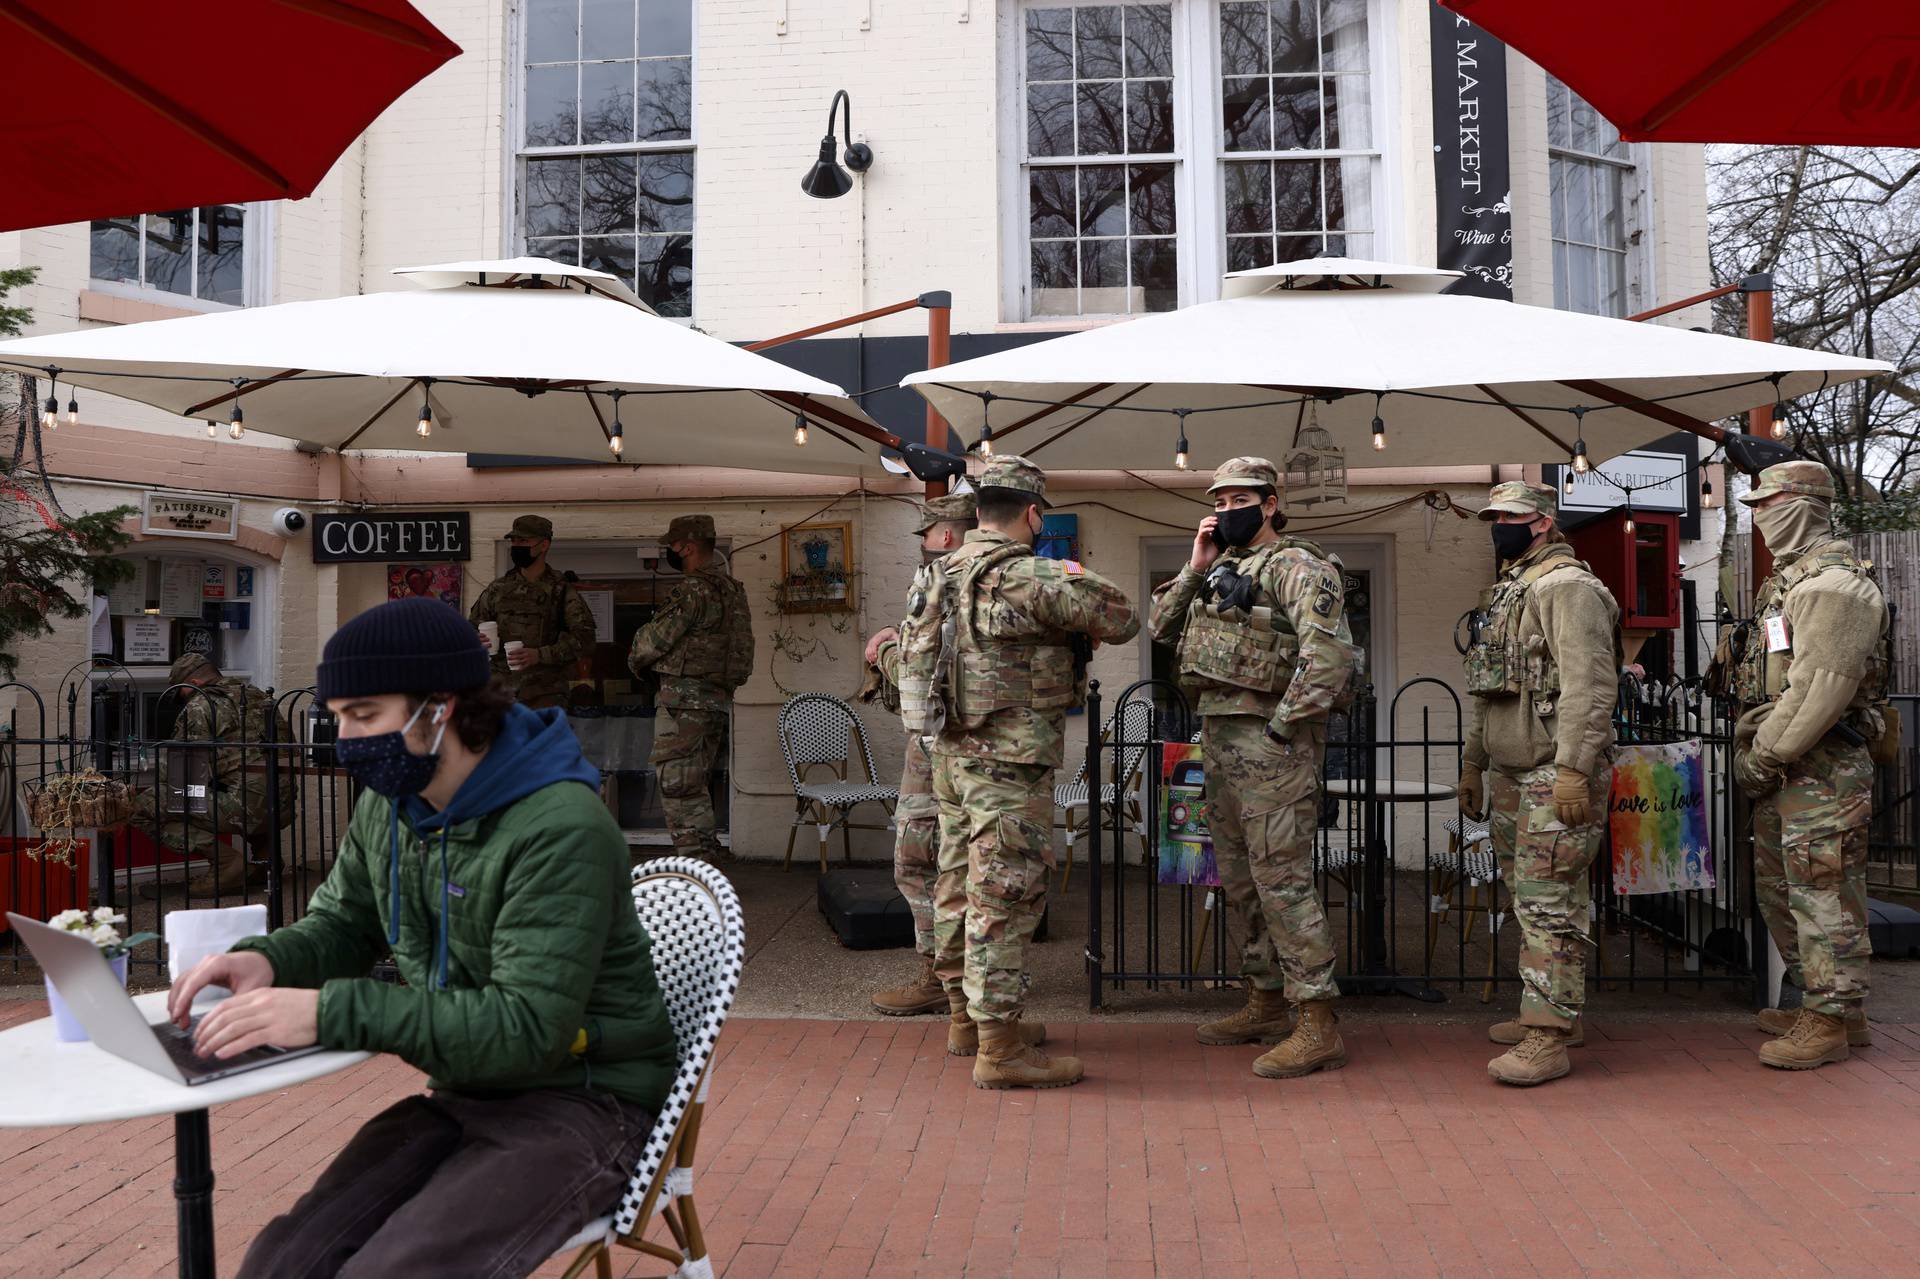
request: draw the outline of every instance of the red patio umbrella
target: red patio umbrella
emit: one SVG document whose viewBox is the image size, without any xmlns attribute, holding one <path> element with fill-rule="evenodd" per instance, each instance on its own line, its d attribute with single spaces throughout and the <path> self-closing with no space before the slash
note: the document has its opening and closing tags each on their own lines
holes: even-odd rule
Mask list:
<svg viewBox="0 0 1920 1279">
<path fill-rule="evenodd" d="M 401 93 L 461 51 L 404 0 L 228 0 L 206 5 L 99 3 L 94 0 L 0 0 L 0 231 L 214 204 L 303 197 L 312 191 L 345 148 Z"/>
<path fill-rule="evenodd" d="M 1444 7 L 1470 20 L 1561 79 L 1632 141 L 1920 146 L 1920 5 L 1910 0 L 1617 0 L 1605 6 L 1523 0 L 1439 0 Z"/>
</svg>

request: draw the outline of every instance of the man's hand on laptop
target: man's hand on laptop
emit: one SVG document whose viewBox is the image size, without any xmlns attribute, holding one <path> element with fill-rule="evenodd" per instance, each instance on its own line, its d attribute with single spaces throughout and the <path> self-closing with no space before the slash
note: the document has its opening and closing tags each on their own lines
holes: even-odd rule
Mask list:
<svg viewBox="0 0 1920 1279">
<path fill-rule="evenodd" d="M 223 987 L 236 996 L 253 991 L 272 987 L 274 978 L 273 964 L 264 955 L 251 951 L 237 951 L 208 956 L 174 982 L 169 995 L 168 1017 L 183 1030 L 189 1026 L 195 997 L 207 986 Z"/>
<path fill-rule="evenodd" d="M 307 1047 L 317 1042 L 317 1010 L 319 990 L 303 988 L 259 988 L 221 1002 L 203 1017 L 195 1031 L 194 1050 L 198 1056 L 226 1059 L 259 1047 L 290 1049 Z"/>
</svg>

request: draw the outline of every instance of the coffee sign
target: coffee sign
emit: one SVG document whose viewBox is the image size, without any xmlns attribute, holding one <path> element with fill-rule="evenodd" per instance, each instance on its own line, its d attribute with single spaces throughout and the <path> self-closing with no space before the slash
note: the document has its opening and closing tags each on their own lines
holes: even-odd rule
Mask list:
<svg viewBox="0 0 1920 1279">
<path fill-rule="evenodd" d="M 314 563 L 380 562 L 418 558 L 463 561 L 470 560 L 470 513 L 456 512 L 318 514 L 313 518 L 312 551 Z"/>
<path fill-rule="evenodd" d="M 158 492 L 144 494 L 141 524 L 141 534 L 233 540 L 237 537 L 237 500 Z"/>
</svg>

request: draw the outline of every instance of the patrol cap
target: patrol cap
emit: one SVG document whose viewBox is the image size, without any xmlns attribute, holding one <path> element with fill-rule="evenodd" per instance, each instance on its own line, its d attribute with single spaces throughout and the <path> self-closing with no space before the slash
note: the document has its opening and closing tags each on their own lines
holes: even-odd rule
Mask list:
<svg viewBox="0 0 1920 1279">
<path fill-rule="evenodd" d="M 1488 503 L 1479 510 L 1478 519 L 1492 523 L 1500 513 L 1531 515 L 1543 515 L 1557 519 L 1557 500 L 1554 490 L 1548 486 L 1521 481 L 1509 481 L 1494 486 L 1490 491 Z"/>
<path fill-rule="evenodd" d="M 709 514 L 682 515 L 674 519 L 666 532 L 660 539 L 660 545 L 667 546 L 674 542 L 687 540 L 713 542 L 717 537 L 715 522 Z"/>
<path fill-rule="evenodd" d="M 927 500 L 920 508 L 915 533 L 924 533 L 938 523 L 952 521 L 970 521 L 976 517 L 975 501 L 972 492 L 961 494 L 951 494 Z"/>
<path fill-rule="evenodd" d="M 553 526 L 549 518 L 527 513 L 516 518 L 511 527 L 510 536 L 537 539 L 552 540 Z"/>
<path fill-rule="evenodd" d="M 1045 496 L 1045 474 L 1040 468 L 1023 457 L 1015 455 L 996 455 L 988 459 L 980 475 L 973 481 L 975 489 L 996 488 L 1030 495 L 1037 504 L 1043 507 L 1050 505 Z"/>
<path fill-rule="evenodd" d="M 188 653 L 174 661 L 169 670 L 168 677 L 170 685 L 178 685 L 187 683 L 203 673 L 218 674 L 217 666 L 206 656 L 199 653 Z"/>
<path fill-rule="evenodd" d="M 1211 494 L 1225 488 L 1249 488 L 1263 486 L 1273 488 L 1277 493 L 1280 488 L 1279 474 L 1273 463 L 1264 458 L 1253 456 L 1242 456 L 1229 459 L 1217 468 L 1207 492 Z"/>
<path fill-rule="evenodd" d="M 1757 485 L 1738 499 L 1749 507 L 1776 493 L 1800 494 L 1832 501 L 1837 496 L 1831 473 L 1822 463 L 1806 460 L 1794 460 L 1768 466 L 1760 472 Z"/>
</svg>

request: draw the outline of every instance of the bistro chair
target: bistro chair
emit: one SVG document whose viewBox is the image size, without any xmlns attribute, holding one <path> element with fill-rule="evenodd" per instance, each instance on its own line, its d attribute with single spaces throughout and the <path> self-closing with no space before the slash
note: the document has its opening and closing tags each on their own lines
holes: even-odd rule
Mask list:
<svg viewBox="0 0 1920 1279">
<path fill-rule="evenodd" d="M 1102 731 L 1103 743 L 1123 742 L 1120 775 L 1126 792 L 1122 815 L 1142 841 L 1143 855 L 1147 848 L 1140 799 L 1141 770 L 1153 731 L 1155 708 L 1150 700 L 1132 697 L 1118 704 Z M 1066 832 L 1066 848 L 1060 891 L 1064 894 L 1070 886 L 1074 844 L 1086 836 L 1091 789 L 1088 782 L 1086 755 L 1082 753 L 1078 770 L 1070 783 L 1055 787 L 1056 828 Z M 1100 787 L 1100 803 L 1112 812 L 1119 787 L 1107 781 Z M 1098 857 L 1101 850 L 1089 848 L 1089 857 Z"/>
<path fill-rule="evenodd" d="M 713 1279 L 702 1224 L 693 1199 L 693 1164 L 709 1087 L 709 1070 L 715 1045 L 737 992 L 744 961 L 745 926 L 740 902 L 730 882 L 714 866 L 695 858 L 671 857 L 646 862 L 632 870 L 633 898 L 641 922 L 651 938 L 653 963 L 678 1045 L 679 1067 L 626 1193 L 615 1210 L 585 1226 L 560 1248 L 558 1255 L 581 1249 L 565 1273 L 566 1279 L 578 1279 L 591 1263 L 598 1279 L 611 1279 L 611 1248 L 617 1243 L 674 1264 L 676 1279 Z M 662 1216 L 675 1243 L 671 1246 L 643 1238 L 655 1215 Z"/>
<path fill-rule="evenodd" d="M 804 824 L 813 824 L 818 830 L 820 871 L 828 869 L 825 848 L 830 832 L 837 827 L 842 832 L 844 857 L 851 862 L 850 829 L 889 830 L 898 796 L 897 787 L 880 785 L 862 720 L 849 702 L 825 694 L 809 693 L 791 697 L 782 709 L 778 723 L 779 739 L 796 798 L 796 815 L 790 829 L 784 868 L 790 869 L 798 830 Z M 863 803 L 879 803 L 890 819 L 884 826 L 854 824 L 850 820 L 852 809 Z M 855 743 L 868 780 L 858 783 L 849 777 Z M 806 780 L 814 768 L 826 768 L 835 778 L 830 783 Z"/>
<path fill-rule="evenodd" d="M 1484 910 L 1490 923 L 1490 954 L 1497 956 L 1499 868 L 1487 824 L 1458 814 L 1442 823 L 1448 837 L 1447 848 L 1432 858 L 1433 891 L 1429 901 L 1429 914 L 1433 917 L 1427 942 L 1427 970 L 1431 972 L 1441 927 L 1450 910 L 1454 894 L 1464 881 L 1466 890 L 1461 906 L 1467 913 L 1461 945 L 1471 940 L 1476 919 Z M 1490 958 L 1488 977 L 1492 979 L 1497 958 Z"/>
</svg>

